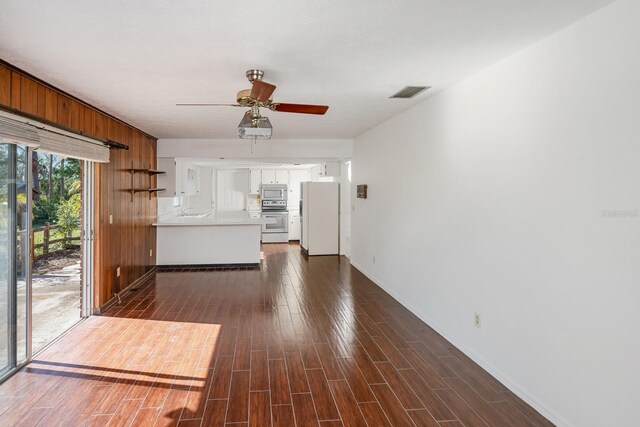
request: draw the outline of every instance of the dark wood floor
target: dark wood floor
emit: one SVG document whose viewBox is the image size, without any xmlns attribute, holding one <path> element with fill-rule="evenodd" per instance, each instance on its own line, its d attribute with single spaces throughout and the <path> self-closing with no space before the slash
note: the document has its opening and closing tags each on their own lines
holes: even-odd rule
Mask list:
<svg viewBox="0 0 640 427">
<path fill-rule="evenodd" d="M 49 426 L 99 425 L 260 426 L 405 426 L 537 426 L 552 425 L 473 362 L 351 266 L 345 257 L 313 257 L 306 260 L 295 245 L 274 244 L 264 246 L 265 257 L 260 270 L 162 272 L 103 316 L 90 317 L 38 357 L 35 361 L 0 386 L 0 425 Z"/>
</svg>

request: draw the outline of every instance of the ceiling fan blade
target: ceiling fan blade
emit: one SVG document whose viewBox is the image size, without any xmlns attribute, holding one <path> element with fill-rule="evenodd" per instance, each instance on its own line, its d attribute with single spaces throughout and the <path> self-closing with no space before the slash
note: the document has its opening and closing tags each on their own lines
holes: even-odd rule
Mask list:
<svg viewBox="0 0 640 427">
<path fill-rule="evenodd" d="M 309 114 L 324 115 L 328 109 L 328 106 L 320 105 L 295 104 L 287 103 L 275 103 L 271 105 L 274 106 L 273 111 L 296 113 Z"/>
<path fill-rule="evenodd" d="M 175 105 L 178 106 L 227 106 L 238 107 L 242 105 L 236 104 L 223 104 L 203 103 L 179 103 Z"/>
<path fill-rule="evenodd" d="M 262 102 L 268 101 L 275 90 L 277 86 L 258 80 L 254 80 L 253 83 L 250 96 L 253 99 Z"/>
</svg>

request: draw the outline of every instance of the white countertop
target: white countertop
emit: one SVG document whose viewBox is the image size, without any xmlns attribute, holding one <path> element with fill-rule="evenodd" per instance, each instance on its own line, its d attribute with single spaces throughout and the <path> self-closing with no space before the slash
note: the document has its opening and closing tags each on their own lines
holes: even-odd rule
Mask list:
<svg viewBox="0 0 640 427">
<path fill-rule="evenodd" d="M 212 213 L 193 216 L 188 216 L 166 215 L 160 217 L 157 222 L 151 225 L 160 227 L 167 226 L 222 226 L 245 225 L 253 225 L 272 224 L 277 221 L 272 218 L 250 218 L 248 212 L 241 212 L 237 213 Z"/>
</svg>

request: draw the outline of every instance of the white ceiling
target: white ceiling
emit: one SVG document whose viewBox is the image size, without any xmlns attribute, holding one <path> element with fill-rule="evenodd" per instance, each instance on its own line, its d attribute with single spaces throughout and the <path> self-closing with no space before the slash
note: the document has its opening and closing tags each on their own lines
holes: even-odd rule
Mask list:
<svg viewBox="0 0 640 427">
<path fill-rule="evenodd" d="M 248 68 L 263 68 L 265 81 L 278 85 L 273 100 L 282 102 L 324 104 L 331 106 L 325 117 L 269 112 L 275 138 L 352 138 L 471 74 L 589 14 L 613 0 L 348 0 L 325 2 L 314 0 L 243 1 L 205 0 L 108 0 L 0 0 L 0 57 L 70 93 L 158 137 L 163 138 L 235 138 L 243 109 L 230 107 L 176 108 L 176 102 L 234 102 L 237 91 L 251 86 L 243 75 Z M 434 88 L 408 101 L 387 98 L 406 85 L 428 85 Z"/>
</svg>

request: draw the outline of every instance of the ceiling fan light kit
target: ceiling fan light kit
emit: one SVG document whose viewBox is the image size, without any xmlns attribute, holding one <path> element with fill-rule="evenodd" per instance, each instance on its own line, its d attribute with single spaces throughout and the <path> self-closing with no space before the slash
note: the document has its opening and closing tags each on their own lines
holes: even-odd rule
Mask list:
<svg viewBox="0 0 640 427">
<path fill-rule="evenodd" d="M 268 118 L 260 115 L 259 108 L 266 108 L 272 111 L 303 114 L 324 115 L 329 107 L 322 105 L 317 105 L 282 103 L 273 103 L 272 95 L 276 88 L 276 86 L 263 81 L 264 72 L 262 70 L 253 69 L 246 71 L 246 77 L 252 84 L 252 88 L 239 91 L 236 97 L 237 104 L 196 104 L 192 103 L 184 104 L 175 104 L 178 106 L 223 106 L 246 107 L 252 108 L 246 112 L 238 127 L 238 134 L 241 139 L 270 139 L 272 134 L 272 127 Z"/>
<path fill-rule="evenodd" d="M 257 139 L 270 139 L 272 135 L 272 127 L 268 118 L 260 115 L 258 107 L 254 106 L 252 109 L 246 112 L 238 126 L 238 134 L 241 139 L 253 139 L 254 141 Z"/>
</svg>

